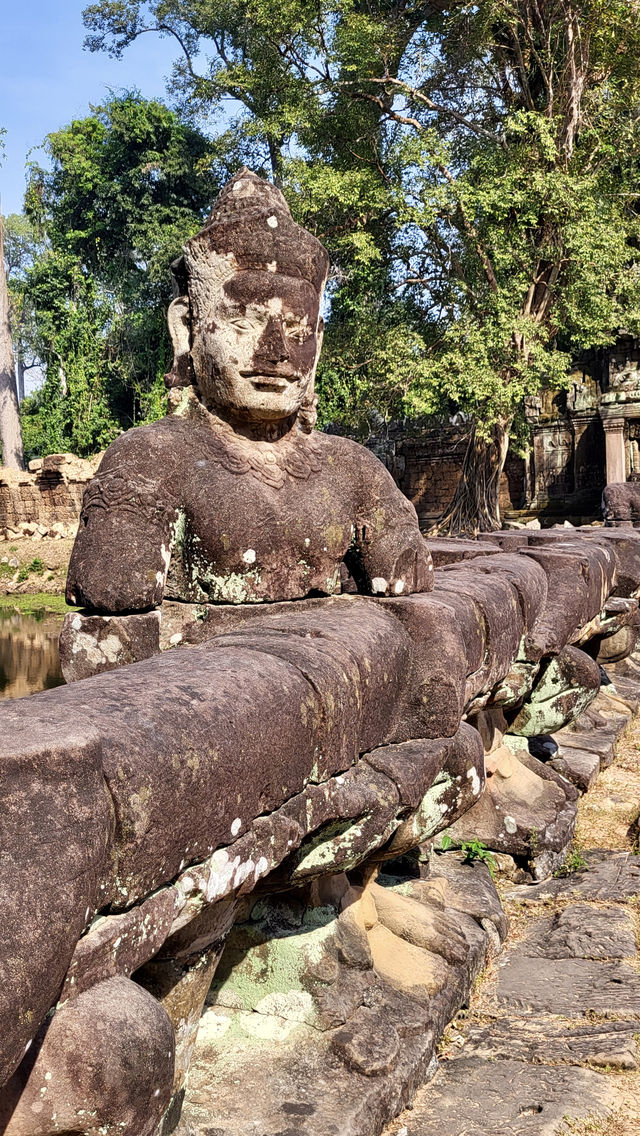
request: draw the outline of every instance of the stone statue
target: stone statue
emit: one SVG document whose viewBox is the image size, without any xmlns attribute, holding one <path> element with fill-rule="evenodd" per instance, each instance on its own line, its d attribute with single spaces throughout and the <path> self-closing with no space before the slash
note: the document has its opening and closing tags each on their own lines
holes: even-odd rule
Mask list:
<svg viewBox="0 0 640 1136">
<path fill-rule="evenodd" d="M 320 241 L 296 224 L 279 189 L 242 168 L 222 191 L 203 230 L 186 243 L 183 257 L 173 266 L 178 295 L 169 308 L 169 325 L 176 355 L 168 380 L 175 412 L 159 422 L 130 431 L 113 442 L 85 495 L 79 532 L 71 560 L 67 589 L 68 601 L 102 613 L 138 612 L 157 606 L 165 596 L 194 603 L 244 604 L 340 593 L 345 563 L 358 591 L 368 595 L 398 595 L 431 590 L 434 571 L 413 507 L 396 486 L 387 470 L 368 450 L 348 439 L 316 432 L 314 378 L 322 340 L 321 304 L 330 261 Z"/>
</svg>

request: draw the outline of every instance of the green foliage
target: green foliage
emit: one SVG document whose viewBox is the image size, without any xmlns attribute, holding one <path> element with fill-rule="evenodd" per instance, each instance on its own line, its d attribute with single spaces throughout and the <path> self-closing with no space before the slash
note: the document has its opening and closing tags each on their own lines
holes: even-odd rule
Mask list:
<svg viewBox="0 0 640 1136">
<path fill-rule="evenodd" d="M 492 876 L 494 875 L 496 866 L 493 854 L 486 846 L 483 842 L 475 838 L 467 842 L 462 842 L 459 846 L 460 850 L 463 854 L 466 863 L 472 863 L 475 861 L 486 863 Z M 448 833 L 444 833 L 440 838 L 440 846 L 441 850 L 446 852 L 455 846 L 452 838 Z"/>
<path fill-rule="evenodd" d="M 492 876 L 494 875 L 495 867 L 495 860 L 491 851 L 478 839 L 475 839 L 461 844 L 461 849 L 465 858 L 465 862 L 472 863 L 475 861 L 486 863 Z"/>
<path fill-rule="evenodd" d="M 176 0 L 111 0 L 85 9 L 89 48 L 120 55 L 137 36 L 151 30 L 175 38 L 177 55 L 170 86 L 184 110 L 214 123 L 223 98 L 234 99 L 235 154 L 279 180 L 298 220 L 315 230 L 330 250 L 334 267 L 325 353 L 318 379 L 322 420 L 358 426 L 392 416 L 466 411 L 488 437 L 494 423 L 512 425 L 523 434 L 522 399 L 546 386 L 563 386 L 572 355 L 582 349 L 612 342 L 620 325 L 640 331 L 640 274 L 637 270 L 640 76 L 633 62 L 640 52 L 640 9 L 626 0 L 553 0 L 542 6 L 526 0 L 481 0 L 436 13 L 430 3 L 345 0 L 203 0 L 195 5 Z M 217 141 L 231 155 L 229 132 Z"/>
<path fill-rule="evenodd" d="M 23 582 L 28 578 L 30 574 L 35 574 L 39 575 L 43 574 L 45 570 L 45 566 L 43 562 L 39 557 L 35 557 L 28 565 L 23 565 L 18 572 L 17 581 L 19 583 Z"/>
<path fill-rule="evenodd" d="M 553 873 L 554 877 L 565 877 L 588 868 L 588 863 L 578 848 L 574 848 L 566 854 L 564 863 L 561 868 Z"/>
<path fill-rule="evenodd" d="M 22 415 L 25 449 L 29 456 L 66 449 L 85 456 L 104 448 L 123 428 L 164 414 L 163 374 L 170 366 L 171 350 L 166 327 L 166 308 L 171 297 L 169 268 L 187 237 L 196 231 L 218 190 L 221 176 L 215 150 L 202 134 L 163 105 L 131 93 L 92 109 L 91 114 L 48 136 L 45 143 L 49 166 L 31 165 L 23 225 L 37 238 L 29 265 L 17 275 L 15 302 L 31 312 L 29 343 L 46 368 L 45 386 L 23 402 Z"/>
</svg>

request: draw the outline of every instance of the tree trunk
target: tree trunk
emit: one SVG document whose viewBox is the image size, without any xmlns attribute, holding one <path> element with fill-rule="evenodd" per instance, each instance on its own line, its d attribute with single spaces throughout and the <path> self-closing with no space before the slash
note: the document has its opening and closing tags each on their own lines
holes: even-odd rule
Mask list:
<svg viewBox="0 0 640 1136">
<path fill-rule="evenodd" d="M 0 215 L 0 443 L 2 450 L 2 463 L 6 468 L 24 469 L 23 449 L 17 395 L 15 370 L 9 314 L 9 302 L 7 282 L 4 263 L 3 232 L 2 219 Z"/>
<path fill-rule="evenodd" d="M 504 420 L 494 426 L 488 441 L 478 435 L 474 424 L 471 432 L 464 459 L 461 475 L 451 502 L 434 526 L 433 532 L 443 535 L 475 535 L 479 532 L 494 531 L 501 528 L 499 497 L 500 480 L 508 451 L 510 420 Z"/>
<path fill-rule="evenodd" d="M 24 361 L 20 352 L 19 351 L 17 359 L 17 385 L 18 401 L 20 405 L 25 398 L 25 368 Z"/>
</svg>

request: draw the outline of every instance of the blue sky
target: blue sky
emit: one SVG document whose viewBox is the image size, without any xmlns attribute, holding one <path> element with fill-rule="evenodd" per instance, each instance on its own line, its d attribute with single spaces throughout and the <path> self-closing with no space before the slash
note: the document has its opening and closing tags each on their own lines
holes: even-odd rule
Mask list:
<svg viewBox="0 0 640 1136">
<path fill-rule="evenodd" d="M 175 43 L 154 35 L 143 36 L 127 50 L 121 61 L 83 50 L 84 30 L 81 13 L 89 0 L 7 0 L 2 6 L 2 65 L 0 69 L 0 125 L 6 128 L 5 151 L 0 170 L 0 191 L 3 213 L 21 212 L 25 183 L 25 163 L 29 150 L 40 145 L 46 134 L 87 113 L 90 104 L 100 104 L 110 88 L 115 90 L 137 88 L 147 97 L 165 97 L 165 80 L 176 52 Z"/>
</svg>

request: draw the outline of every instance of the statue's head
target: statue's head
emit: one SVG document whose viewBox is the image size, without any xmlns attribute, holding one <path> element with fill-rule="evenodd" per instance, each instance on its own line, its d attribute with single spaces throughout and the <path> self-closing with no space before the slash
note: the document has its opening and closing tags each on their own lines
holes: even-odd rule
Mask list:
<svg viewBox="0 0 640 1136">
<path fill-rule="evenodd" d="M 323 323 L 320 308 L 329 265 L 328 253 L 314 236 L 296 224 L 280 190 L 244 168 L 223 188 L 203 229 L 185 244 L 184 256 L 173 266 L 178 295 L 169 309 L 169 324 L 175 351 L 174 367 L 169 380 L 172 386 L 194 381 L 204 406 L 226 418 L 251 424 L 276 423 L 298 416 L 302 423 L 311 419 L 314 402 L 314 378 L 322 340 Z"/>
</svg>

